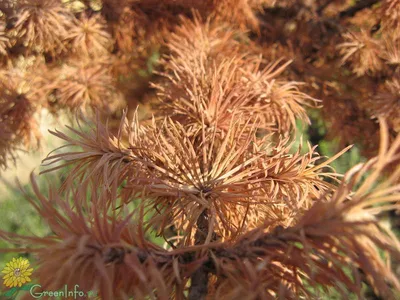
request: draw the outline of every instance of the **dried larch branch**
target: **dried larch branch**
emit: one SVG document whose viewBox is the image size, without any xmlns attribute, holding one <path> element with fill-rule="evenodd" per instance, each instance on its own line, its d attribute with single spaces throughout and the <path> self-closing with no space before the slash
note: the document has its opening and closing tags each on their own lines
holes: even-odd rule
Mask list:
<svg viewBox="0 0 400 300">
<path fill-rule="evenodd" d="M 399 137 L 390 146 L 387 124 L 381 121 L 381 139 L 379 155 L 365 163 L 356 166 L 346 173 L 340 185 L 334 193 L 325 193 L 290 227 L 277 226 L 271 231 L 265 231 L 270 221 L 235 240 L 196 245 L 168 251 L 146 241 L 142 230 L 144 209 L 140 208 L 131 214 L 126 214 L 126 207 L 116 211 L 116 193 L 117 184 L 107 193 L 92 190 L 90 202 L 100 204 L 91 206 L 73 205 L 79 203 L 87 203 L 86 194 L 76 189 L 72 203 L 61 198 L 54 189 L 50 189 L 49 198 L 43 197 L 34 181 L 32 183 L 37 199 L 27 198 L 48 223 L 53 233 L 47 237 L 26 237 L 0 231 L 0 237 L 19 245 L 29 244 L 33 246 L 5 250 L 31 252 L 40 258 L 35 274 L 47 289 L 56 289 L 65 284 L 78 284 L 86 290 L 98 290 L 103 299 L 118 299 L 131 296 L 141 299 L 148 297 L 160 299 L 183 296 L 188 279 L 193 278 L 201 269 L 214 287 L 208 296 L 226 299 L 241 299 L 245 297 L 270 299 L 283 298 L 287 299 L 312 298 L 318 296 L 317 286 L 333 287 L 346 298 L 350 291 L 361 297 L 362 282 L 369 282 L 377 294 L 387 299 L 396 299 L 396 292 L 400 290 L 400 282 L 385 260 L 390 256 L 400 259 L 400 243 L 392 231 L 379 223 L 379 214 L 397 207 L 400 200 Z M 190 291 L 191 296 L 205 297 L 207 291 L 204 287 Z M 378 181 L 387 168 L 394 164 L 398 165 L 385 180 Z M 100 203 L 114 203 L 111 210 Z"/>
<path fill-rule="evenodd" d="M 111 35 L 107 30 L 106 23 L 99 14 L 93 15 L 89 17 L 85 14 L 81 14 L 80 18 L 75 20 L 72 28 L 68 30 L 68 33 L 65 37 L 65 41 L 70 44 L 73 52 L 80 55 L 91 57 L 100 57 L 107 54 L 112 50 L 113 44 L 113 39 Z"/>
<path fill-rule="evenodd" d="M 54 82 L 52 82 L 45 88 L 55 90 L 55 96 L 58 103 L 61 107 L 66 107 L 74 110 L 79 108 L 85 111 L 88 109 L 97 109 L 110 112 L 117 108 L 123 101 L 115 86 L 115 80 L 111 75 L 110 63 L 106 61 L 110 58 L 107 56 L 105 57 L 86 60 L 71 60 L 66 63 L 60 68 Z"/>
<path fill-rule="evenodd" d="M 168 299 L 175 285 L 179 286 L 178 282 L 173 271 L 173 259 L 169 258 L 165 250 L 144 240 L 145 232 L 131 220 L 132 214 L 124 216 L 115 212 L 110 214 L 105 207 L 92 206 L 88 211 L 69 203 L 66 199 L 62 199 L 54 189 L 50 189 L 48 198 L 41 194 L 33 178 L 32 183 L 36 199 L 28 198 L 29 202 L 50 227 L 52 234 L 45 237 L 31 237 L 5 233 L 0 230 L 0 237 L 7 240 L 11 240 L 25 247 L 12 250 L 32 253 L 38 260 L 35 269 L 34 275 L 39 281 L 44 290 L 59 290 L 67 284 L 73 286 L 77 283 L 84 291 L 97 290 L 102 299 L 125 299 L 128 295 L 141 299 L 149 296 L 153 299 Z M 98 201 L 116 194 L 115 190 L 111 193 L 97 194 L 93 189 L 92 198 Z M 86 193 L 77 191 L 74 195 L 74 203 L 85 203 Z"/>
<path fill-rule="evenodd" d="M 346 41 L 338 46 L 342 55 L 343 55 L 342 62 L 343 64 L 351 59 L 352 68 L 353 72 L 359 76 L 365 75 L 366 73 L 375 74 L 382 72 L 384 66 L 380 54 L 382 51 L 382 45 L 377 41 L 370 37 L 369 33 L 363 31 L 359 33 L 347 33 L 343 36 Z"/>
<path fill-rule="evenodd" d="M 165 82 L 156 85 L 161 103 L 161 110 L 185 124 L 200 124 L 204 113 L 204 123 L 214 122 L 224 130 L 235 112 L 249 117 L 259 115 L 261 122 L 258 126 L 265 129 L 286 132 L 296 127 L 296 118 L 308 122 L 304 107 L 315 105 L 317 100 L 299 91 L 300 82 L 281 80 L 277 78 L 285 69 L 290 62 L 284 64 L 280 61 L 268 63 L 263 59 L 252 55 L 252 47 L 247 48 L 231 38 L 239 31 L 225 31 L 224 27 L 214 25 L 208 21 L 202 24 L 197 17 L 194 22 L 186 21 L 170 38 L 168 45 L 172 54 L 165 60 L 165 67 L 170 72 L 162 74 L 166 77 Z"/>
<path fill-rule="evenodd" d="M 8 37 L 6 29 L 6 23 L 2 20 L 0 20 L 0 55 L 4 56 L 8 56 L 8 54 L 7 49 L 11 46 L 9 37 Z"/>
<path fill-rule="evenodd" d="M 67 9 L 62 5 L 61 1 L 55 0 L 21 0 L 18 4 L 17 8 L 13 17 L 15 20 L 14 28 L 17 37 L 22 43 L 26 47 L 31 51 L 40 52 L 48 52 L 53 55 L 66 50 L 63 40 L 72 24 L 73 17 Z"/>
</svg>

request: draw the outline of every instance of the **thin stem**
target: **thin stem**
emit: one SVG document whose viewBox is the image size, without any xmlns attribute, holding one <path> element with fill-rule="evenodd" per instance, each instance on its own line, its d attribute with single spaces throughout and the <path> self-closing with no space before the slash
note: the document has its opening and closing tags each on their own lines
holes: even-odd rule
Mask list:
<svg viewBox="0 0 400 300">
<path fill-rule="evenodd" d="M 363 1 L 358 1 L 356 4 L 349 8 L 339 13 L 339 18 L 353 17 L 356 13 L 366 8 L 370 7 L 379 2 L 381 1 L 379 0 L 361 0 Z"/>
<path fill-rule="evenodd" d="M 208 276 L 209 271 L 205 264 L 204 264 L 195 271 L 191 277 L 191 286 L 189 292 L 189 300 L 201 300 L 206 299 L 208 292 L 208 283 L 209 279 Z M 207 237 L 209 225 L 208 222 L 207 210 L 204 210 L 199 217 L 197 221 L 197 230 L 195 236 L 195 244 L 200 245 L 204 243 Z"/>
<path fill-rule="evenodd" d="M 323 12 L 326 8 L 327 7 L 333 2 L 332 0 L 328 0 L 326 1 L 322 4 L 321 4 L 317 10 L 317 14 L 320 15 L 322 15 Z"/>
</svg>

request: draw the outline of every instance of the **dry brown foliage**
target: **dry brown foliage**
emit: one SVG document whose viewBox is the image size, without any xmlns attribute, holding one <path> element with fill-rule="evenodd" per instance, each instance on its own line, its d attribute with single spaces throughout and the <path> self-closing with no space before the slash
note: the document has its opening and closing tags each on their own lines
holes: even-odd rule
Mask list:
<svg viewBox="0 0 400 300">
<path fill-rule="evenodd" d="M 3 56 L 7 56 L 7 50 L 10 46 L 10 40 L 7 34 L 6 27 L 6 23 L 2 20 L 0 20 L 0 54 Z"/>
<path fill-rule="evenodd" d="M 246 48 L 239 42 L 247 39 L 243 32 L 232 30 L 227 30 L 230 26 L 213 23 L 209 20 L 203 25 L 197 17 L 193 22 L 183 19 L 183 25 L 177 28 L 176 33 L 171 35 L 166 44 L 171 53 L 165 63 L 165 69 L 170 72 L 162 74 L 167 78 L 163 83 L 155 86 L 162 104 L 160 109 L 169 115 L 183 123 L 201 125 L 203 116 L 205 125 L 216 123 L 222 131 L 227 128 L 234 114 L 243 114 L 243 120 L 258 114 L 262 122 L 257 126 L 270 130 L 277 130 L 282 133 L 287 132 L 294 128 L 296 120 L 309 121 L 303 106 L 312 106 L 317 100 L 299 91 L 301 83 L 277 78 L 285 69 L 289 63 L 274 62 L 269 63 L 256 55 L 258 49 L 253 45 Z"/>
<path fill-rule="evenodd" d="M 343 297 L 350 291 L 361 297 L 362 282 L 366 281 L 381 295 L 387 299 L 395 299 L 395 290 L 400 289 L 400 284 L 386 260 L 389 254 L 398 259 L 400 255 L 400 244 L 392 232 L 378 222 L 378 217 L 382 212 L 398 207 L 400 170 L 398 166 L 384 181 L 378 181 L 387 167 L 399 161 L 400 138 L 396 139 L 390 147 L 387 125 L 382 122 L 380 151 L 377 157 L 350 170 L 333 193 L 321 193 L 312 206 L 304 211 L 299 211 L 295 222 L 289 226 L 276 226 L 273 220 L 266 220 L 259 227 L 231 240 L 208 237 L 201 243 L 177 246 L 170 250 L 163 249 L 146 240 L 142 226 L 147 223 L 143 218 L 147 210 L 142 206 L 129 213 L 128 205 L 115 194 L 117 185 L 113 184 L 109 190 L 100 193 L 91 185 L 91 198 L 87 198 L 86 193 L 78 189 L 72 191 L 73 201 L 63 200 L 55 189 L 50 189 L 48 198 L 42 195 L 33 180 L 33 186 L 37 199 L 29 198 L 30 202 L 50 225 L 53 235 L 45 238 L 20 236 L 0 231 L 0 236 L 15 243 L 33 245 L 28 248 L 23 247 L 12 251 L 29 251 L 41 258 L 36 268 L 41 284 L 48 289 L 56 289 L 65 284 L 78 284 L 88 290 L 98 289 L 103 299 L 122 299 L 128 295 L 143 298 L 147 296 L 159 299 L 182 298 L 187 287 L 188 279 L 192 278 L 192 287 L 189 293 L 193 299 L 198 290 L 193 291 L 193 283 L 200 272 L 210 274 L 212 298 L 241 299 L 245 297 L 271 299 L 278 297 L 289 299 L 318 296 L 316 290 L 306 289 L 305 283 L 313 287 L 319 285 L 336 287 Z M 161 190 L 170 191 L 170 187 L 164 187 L 160 184 L 152 187 L 161 197 L 171 199 L 171 195 L 160 194 Z M 197 231 L 202 230 L 201 223 L 197 222 Z M 186 195 L 196 196 L 194 192 L 186 191 Z M 227 200 L 222 194 L 214 194 L 222 199 Z M 193 198 L 194 204 L 200 201 Z M 350 268 L 348 273 L 343 268 Z"/>
<path fill-rule="evenodd" d="M 1 130 L 0 161 L 1 166 L 3 167 L 7 166 L 7 159 L 9 159 L 9 155 L 13 156 L 13 151 L 21 142 L 28 146 L 31 142 L 31 136 L 32 132 L 35 132 L 37 125 L 35 120 L 32 115 L 34 112 L 32 105 L 24 94 L 17 94 L 13 87 L 14 82 L 2 82 L 0 85 L 1 90 L 0 101 L 0 119 L 2 126 Z"/>
<path fill-rule="evenodd" d="M 63 38 L 67 33 L 68 28 L 71 26 L 71 17 L 69 16 L 70 12 L 64 8 L 59 0 L 22 0 L 17 3 L 16 15 L 10 16 L 15 19 L 14 27 L 15 33 L 19 41 L 30 50 L 41 52 L 48 52 L 54 55 L 64 50 Z"/>
<path fill-rule="evenodd" d="M 400 132 L 400 118 L 399 120 L 400 112 L 400 80 L 397 76 L 394 79 L 386 82 L 385 85 L 384 90 L 377 94 L 372 104 L 374 114 L 376 115 L 385 117 L 388 121 L 391 128 L 398 133 Z"/>
<path fill-rule="evenodd" d="M 70 60 L 59 70 L 57 76 L 47 89 L 54 88 L 56 100 L 61 107 L 67 107 L 73 109 L 80 108 L 84 110 L 86 107 L 91 108 L 95 108 L 101 110 L 112 110 L 111 107 L 120 101 L 118 93 L 115 87 L 115 80 L 111 75 L 110 64 L 106 62 L 109 57 L 105 56 L 102 63 L 101 58 L 85 60 Z"/>
<path fill-rule="evenodd" d="M 97 57 L 108 54 L 113 49 L 113 42 L 112 37 L 108 31 L 106 23 L 100 15 L 96 14 L 89 17 L 85 14 L 82 14 L 79 19 L 76 19 L 72 28 L 68 30 L 68 34 L 65 37 L 65 42 L 69 44 L 73 52 L 80 56 Z"/>
<path fill-rule="evenodd" d="M 344 35 L 345 43 L 339 45 L 341 52 L 343 56 L 342 63 L 344 63 L 349 60 L 352 60 L 352 66 L 353 72 L 359 76 L 365 75 L 366 73 L 377 74 L 382 71 L 383 67 L 383 62 L 379 56 L 382 51 L 381 44 L 377 41 L 371 38 L 368 33 L 363 31 L 359 33 L 349 33 Z"/>
<path fill-rule="evenodd" d="M 400 29 L 400 1 L 396 0 L 385 0 L 383 4 L 382 5 L 382 26 L 383 26 L 385 30 L 392 31 L 394 35 L 396 35 L 399 39 L 400 35 L 399 31 Z"/>
<path fill-rule="evenodd" d="M 35 260 L 35 278 L 47 291 L 78 284 L 82 290 L 97 290 L 101 299 L 318 299 L 321 291 L 336 290 L 344 299 L 351 293 L 364 298 L 363 285 L 384 299 L 397 299 L 400 292 L 400 282 L 391 264 L 400 261 L 400 242 L 393 229 L 381 223 L 381 217 L 400 209 L 400 102 L 400 69 L 399 0 L 336 1 L 210 0 L 205 1 L 105 0 L 101 1 L 21 0 L 14 3 L 0 2 L 0 166 L 6 167 L 22 146 L 29 147 L 39 140 L 35 115 L 44 107 L 54 113 L 76 111 L 77 121 L 68 131 L 50 130 L 51 134 L 67 144 L 51 152 L 43 161 L 43 173 L 66 172 L 61 187 L 51 186 L 46 196 L 42 194 L 32 174 L 33 195 L 26 197 L 52 231 L 47 237 L 25 236 L 0 230 L 0 237 L 18 247 L 0 250 L 32 253 Z M 326 138 L 338 138 L 341 150 L 327 159 L 318 152 L 317 143 L 324 138 L 309 132 L 311 142 L 295 144 L 298 124 L 312 125 L 308 109 L 322 106 L 321 116 L 327 121 Z M 341 175 L 330 165 L 355 142 L 370 159 Z M 151 239 L 155 234 L 166 244 L 160 247 Z"/>
<path fill-rule="evenodd" d="M 33 86 L 37 86 L 42 83 L 20 69 L 12 68 L 13 69 L 3 70 L 0 73 L 0 112 L 1 134 L 0 159 L 0 165 L 6 168 L 8 158 L 15 159 L 15 151 L 22 145 L 28 148 L 35 149 L 31 146 L 37 145 L 41 136 L 38 129 L 37 121 L 34 114 L 38 106 L 42 105 L 40 101 L 42 94 L 38 94 L 35 89 L 30 88 Z"/>
<path fill-rule="evenodd" d="M 192 127 L 183 127 L 181 123 L 166 119 L 159 127 L 138 125 L 137 118 L 130 124 L 123 118 L 117 137 L 110 133 L 98 120 L 96 126 L 88 134 L 71 129 L 79 137 L 76 139 L 57 131 L 52 133 L 58 137 L 67 141 L 69 145 L 83 148 L 82 152 L 54 154 L 45 159 L 46 163 L 52 164 L 65 159 L 66 164 L 77 163 L 66 182 L 72 182 L 76 178 L 101 182 L 109 187 L 115 184 L 119 185 L 126 179 L 125 198 L 140 197 L 148 205 L 160 211 L 160 215 L 153 220 L 160 232 L 173 223 L 179 232 L 185 232 L 183 242 L 189 243 L 192 238 L 191 233 L 194 225 L 204 210 L 209 211 L 214 221 L 208 232 L 215 232 L 222 238 L 233 237 L 268 220 L 289 225 L 295 217 L 294 213 L 308 208 L 320 195 L 333 189 L 333 185 L 323 181 L 323 177 L 336 178 L 335 172 L 320 172 L 329 161 L 315 165 L 320 158 L 313 148 L 305 155 L 300 155 L 300 149 L 295 155 L 289 154 L 290 145 L 283 143 L 274 146 L 272 142 L 268 142 L 270 135 L 262 139 L 254 139 L 258 121 L 247 127 L 238 115 L 236 121 L 232 120 L 223 136 L 219 134 L 216 126 L 209 130 L 204 123 L 200 131 Z"/>
</svg>

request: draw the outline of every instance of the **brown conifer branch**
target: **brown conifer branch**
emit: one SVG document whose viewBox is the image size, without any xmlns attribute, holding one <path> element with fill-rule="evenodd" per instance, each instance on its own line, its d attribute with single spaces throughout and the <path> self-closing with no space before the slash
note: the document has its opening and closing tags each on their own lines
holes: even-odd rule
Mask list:
<svg viewBox="0 0 400 300">
<path fill-rule="evenodd" d="M 52 253 L 51 259 L 44 259 L 36 271 L 41 278 L 48 278 L 49 271 L 71 284 L 70 271 L 76 272 L 78 278 L 89 288 L 97 283 L 103 283 L 104 288 L 101 292 L 105 299 L 115 299 L 120 291 L 113 291 L 112 278 L 119 277 L 122 283 L 132 278 L 136 280 L 134 285 L 126 285 L 126 292 L 139 293 L 140 299 L 156 290 L 161 299 L 166 299 L 173 289 L 181 291 L 189 277 L 192 281 L 188 299 L 205 299 L 208 293 L 208 275 L 212 272 L 220 282 L 216 287 L 230 299 L 240 299 L 241 295 L 250 293 L 255 299 L 267 291 L 269 299 L 278 294 L 286 299 L 295 299 L 302 295 L 312 296 L 312 292 L 302 289 L 303 279 L 311 281 L 311 285 L 336 286 L 339 281 L 349 290 L 359 294 L 361 290 L 360 281 L 354 283 L 350 277 L 365 278 L 385 299 L 391 299 L 394 289 L 400 290 L 400 283 L 381 257 L 378 248 L 400 259 L 400 244 L 389 230 L 379 225 L 375 216 L 381 212 L 400 207 L 399 167 L 385 181 L 373 186 L 386 168 L 399 160 L 400 137 L 389 147 L 387 125 L 382 123 L 382 139 L 379 156 L 362 165 L 356 166 L 346 174 L 342 183 L 333 195 L 327 194 L 302 216 L 295 225 L 285 228 L 278 226 L 271 232 L 265 232 L 265 225 L 243 235 L 237 240 L 215 243 L 215 236 L 210 239 L 208 210 L 204 209 L 197 219 L 197 231 L 195 235 L 195 245 L 169 251 L 146 240 L 143 230 L 143 210 L 137 223 L 131 221 L 132 215 L 121 218 L 107 216 L 105 207 L 94 205 L 90 215 L 84 216 L 81 206 L 72 207 L 56 193 L 51 192 L 48 200 L 41 192 L 33 180 L 33 188 L 37 199 L 28 199 L 50 226 L 54 235 L 46 237 L 27 237 L 0 231 L 0 237 L 16 244 L 34 243 L 35 247 L 6 250 L 10 252 L 33 252 L 40 258 L 48 257 Z M 97 271 L 105 274 L 100 278 L 85 276 L 88 269 L 82 268 L 79 260 L 66 264 L 63 256 L 87 257 Z M 116 192 L 96 194 L 94 190 L 91 199 L 91 203 L 101 203 L 109 197 L 116 198 Z M 343 273 L 343 268 L 349 265 L 350 261 L 354 267 L 351 275 Z M 78 203 L 87 198 L 85 194 L 76 194 Z M 368 178 L 362 176 L 370 171 Z M 48 282 L 50 287 L 57 282 Z M 114 271 L 106 275 L 107 269 Z M 294 291 L 290 290 L 289 286 L 294 286 Z M 115 268 L 108 268 L 112 264 Z"/>
<path fill-rule="evenodd" d="M 15 7 L 15 1 L 5 0 L 0 0 L 0 11 L 2 11 L 8 17 L 9 17 L 13 14 Z"/>
<path fill-rule="evenodd" d="M 191 277 L 191 286 L 189 292 L 189 300 L 201 300 L 206 299 L 208 292 L 208 285 L 209 277 L 208 271 L 205 264 L 202 264 L 194 273 Z M 208 222 L 207 210 L 204 210 L 201 214 L 197 221 L 197 230 L 195 236 L 195 245 L 201 245 L 205 243 L 207 238 L 209 225 Z"/>
<path fill-rule="evenodd" d="M 361 0 L 363 1 L 358 1 L 356 4 L 345 10 L 340 12 L 339 14 L 339 18 L 345 18 L 352 17 L 358 12 L 362 10 L 370 7 L 379 2 L 381 1 L 379 0 Z"/>
<path fill-rule="evenodd" d="M 195 271 L 195 272 L 191 277 L 191 285 L 189 295 L 189 300 L 201 300 L 206 299 L 206 297 L 208 293 L 208 283 L 209 279 L 208 276 L 209 276 L 205 266 L 204 265 Z"/>
</svg>

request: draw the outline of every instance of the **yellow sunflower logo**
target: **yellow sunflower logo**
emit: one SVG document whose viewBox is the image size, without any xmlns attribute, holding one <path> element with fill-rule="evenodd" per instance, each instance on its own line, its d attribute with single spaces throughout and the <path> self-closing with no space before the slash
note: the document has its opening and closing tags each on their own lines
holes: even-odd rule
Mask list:
<svg viewBox="0 0 400 300">
<path fill-rule="evenodd" d="M 21 258 L 14 258 L 7 264 L 2 272 L 5 276 L 3 277 L 4 281 L 4 285 L 11 288 L 14 287 L 20 287 L 24 284 L 31 281 L 30 277 L 29 277 L 32 273 L 33 269 L 29 268 L 30 264 L 26 258 L 19 257 Z"/>
</svg>

